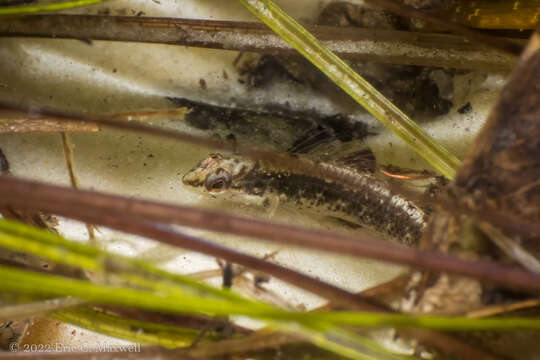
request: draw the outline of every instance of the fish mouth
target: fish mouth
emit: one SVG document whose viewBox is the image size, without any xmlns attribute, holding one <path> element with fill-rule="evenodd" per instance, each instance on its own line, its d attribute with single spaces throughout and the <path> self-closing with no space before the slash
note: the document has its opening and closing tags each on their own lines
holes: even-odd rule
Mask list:
<svg viewBox="0 0 540 360">
<path fill-rule="evenodd" d="M 219 163 L 223 158 L 221 154 L 213 153 L 206 158 L 202 160 L 194 167 L 190 170 L 182 177 L 182 181 L 184 185 L 188 185 L 194 187 L 199 187 L 204 185 L 207 175 L 212 173 L 219 165 Z"/>
<path fill-rule="evenodd" d="M 197 173 L 197 171 L 192 170 L 188 172 L 182 177 L 182 181 L 184 185 L 192 186 L 194 187 L 198 187 L 202 186 L 204 178 L 203 180 L 200 175 L 200 174 Z"/>
</svg>

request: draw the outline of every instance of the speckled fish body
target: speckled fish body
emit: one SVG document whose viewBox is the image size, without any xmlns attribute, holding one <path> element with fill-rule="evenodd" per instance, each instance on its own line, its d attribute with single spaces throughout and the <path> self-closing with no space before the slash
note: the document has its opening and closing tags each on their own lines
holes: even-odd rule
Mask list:
<svg viewBox="0 0 540 360">
<path fill-rule="evenodd" d="M 256 197 L 268 201 L 274 198 L 291 203 L 302 209 L 314 210 L 322 214 L 347 221 L 375 231 L 400 243 L 410 245 L 417 243 L 425 227 L 425 215 L 423 210 L 407 199 L 391 192 L 386 183 L 369 174 L 358 174 L 359 177 L 364 177 L 360 183 L 362 188 L 353 190 L 343 185 L 327 182 L 319 178 L 298 174 L 265 169 L 260 163 L 219 154 L 213 154 L 200 163 L 183 177 L 184 184 L 214 194 L 235 193 L 251 198 Z"/>
</svg>

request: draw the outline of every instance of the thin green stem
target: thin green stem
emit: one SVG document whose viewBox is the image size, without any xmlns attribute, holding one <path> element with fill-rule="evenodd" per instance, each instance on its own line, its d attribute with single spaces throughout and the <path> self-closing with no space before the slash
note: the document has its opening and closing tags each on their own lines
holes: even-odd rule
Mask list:
<svg viewBox="0 0 540 360">
<path fill-rule="evenodd" d="M 399 327 L 428 328 L 438 330 L 463 331 L 494 330 L 513 330 L 517 329 L 540 330 L 540 318 L 536 317 L 520 318 L 515 317 L 487 318 L 445 317 L 425 316 L 418 316 L 383 313 L 346 312 L 329 312 L 313 314 L 313 320 L 325 321 L 334 324 L 369 327 Z"/>
<path fill-rule="evenodd" d="M 349 312 L 313 312 L 307 313 L 286 311 L 255 302 L 248 302 L 239 303 L 187 295 L 179 291 L 166 291 L 162 287 L 155 292 L 107 285 L 99 285 L 77 280 L 0 266 L 0 271 L 3 275 L 3 290 L 38 296 L 72 296 L 94 302 L 140 308 L 146 310 L 183 314 L 190 313 L 205 313 L 219 316 L 234 315 L 241 315 L 273 321 L 296 322 L 305 326 L 319 328 L 321 323 L 336 326 L 345 325 L 367 327 L 407 327 L 430 328 L 442 330 L 512 330 L 519 329 L 540 330 L 540 318 L 484 318 L 480 319 L 418 316 L 381 313 Z"/>
<path fill-rule="evenodd" d="M 77 309 L 53 313 L 52 315 L 55 319 L 88 329 L 95 332 L 144 344 L 158 345 L 170 348 L 184 347 L 192 344 L 199 334 L 198 330 L 187 329 L 168 325 L 157 324 L 131 319 L 124 318 L 81 307 Z"/>
<path fill-rule="evenodd" d="M 255 302 L 237 302 L 227 301 L 200 296 L 188 295 L 176 288 L 166 291 L 161 287 L 155 291 L 105 285 L 94 284 L 84 281 L 21 270 L 0 266 L 0 271 L 3 276 L 3 290 L 29 295 L 53 297 L 71 296 L 87 300 L 92 302 L 133 307 L 146 310 L 171 312 L 178 314 L 202 313 L 220 316 L 226 316 L 230 314 L 236 314 L 256 317 L 265 314 L 270 317 L 282 315 L 283 311 Z"/>
<path fill-rule="evenodd" d="M 226 289 L 218 289 L 187 277 L 165 271 L 139 260 L 111 254 L 88 245 L 73 242 L 44 230 L 26 226 L 18 222 L 0 219 L 0 246 L 13 250 L 32 254 L 65 264 L 79 267 L 85 270 L 100 271 L 109 275 L 116 273 L 123 277 L 131 276 L 132 281 L 142 281 L 142 279 L 151 279 L 145 283 L 152 288 L 166 282 L 166 287 L 170 288 L 174 285 L 189 289 L 200 294 L 205 293 L 220 298 L 233 301 L 247 301 L 246 299 Z"/>
<path fill-rule="evenodd" d="M 446 177 L 453 178 L 460 163 L 458 159 L 447 150 L 435 141 L 407 116 L 338 57 L 323 45 L 304 28 L 270 0 L 238 0 L 274 31 L 309 60 L 375 117 L 412 147 L 415 151 Z"/>
<path fill-rule="evenodd" d="M 58 11 L 78 7 L 99 3 L 105 0 L 75 0 L 77 1 L 57 2 L 53 3 L 33 4 L 28 4 L 13 6 L 0 7 L 0 16 L 9 15 L 24 15 L 42 12 Z"/>
<path fill-rule="evenodd" d="M 102 267 L 97 260 L 89 256 L 79 254 L 73 251 L 66 251 L 66 249 L 37 242 L 33 239 L 13 235 L 0 232 L 0 246 L 12 250 L 46 258 L 53 261 L 57 261 L 67 265 L 77 266 L 87 270 L 95 270 L 102 269 Z"/>
</svg>

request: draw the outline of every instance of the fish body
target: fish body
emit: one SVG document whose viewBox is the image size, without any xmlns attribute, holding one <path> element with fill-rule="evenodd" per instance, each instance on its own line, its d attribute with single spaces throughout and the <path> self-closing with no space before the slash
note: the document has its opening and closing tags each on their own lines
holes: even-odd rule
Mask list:
<svg viewBox="0 0 540 360">
<path fill-rule="evenodd" d="M 210 194 L 235 194 L 251 199 L 261 199 L 260 204 L 268 204 L 273 199 L 290 203 L 301 209 L 310 210 L 373 230 L 402 244 L 412 245 L 417 243 L 425 227 L 425 213 L 421 208 L 405 198 L 391 192 L 387 184 L 368 173 L 359 173 L 356 175 L 363 178 L 359 182 L 361 189 L 352 189 L 344 185 L 328 182 L 322 179 L 292 172 L 265 168 L 261 163 L 233 156 L 225 156 L 221 154 L 212 154 L 183 176 L 183 184 L 198 189 Z"/>
<path fill-rule="evenodd" d="M 306 153 L 319 146 L 334 141 L 338 141 L 343 143 L 360 142 L 371 134 L 366 124 L 343 115 L 337 114 L 326 116 L 313 112 L 300 112 L 276 106 L 252 109 L 233 106 L 220 106 L 212 105 L 181 98 L 169 98 L 174 104 L 189 109 L 184 119 L 187 125 L 210 136 L 226 140 L 233 139 L 243 144 L 270 151 L 297 153 Z"/>
</svg>

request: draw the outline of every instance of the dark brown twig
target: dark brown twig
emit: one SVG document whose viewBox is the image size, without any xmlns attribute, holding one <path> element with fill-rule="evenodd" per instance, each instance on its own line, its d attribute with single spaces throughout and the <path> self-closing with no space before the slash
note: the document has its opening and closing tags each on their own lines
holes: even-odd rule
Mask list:
<svg viewBox="0 0 540 360">
<path fill-rule="evenodd" d="M 89 122 L 89 123 L 74 122 L 66 121 L 66 119 L 58 119 L 53 116 L 41 116 L 31 115 L 31 113 L 18 111 L 2 110 L 0 113 L 0 133 L 17 133 L 40 132 L 58 132 L 62 131 L 67 132 L 92 132 L 99 131 L 97 124 Z"/>
<path fill-rule="evenodd" d="M 139 218 L 130 218 L 111 212 L 104 216 L 100 215 L 98 211 L 66 211 L 58 210 L 61 214 L 83 221 L 88 221 L 122 231 L 151 238 L 167 244 L 203 253 L 208 255 L 225 259 L 274 276 L 301 288 L 324 297 L 338 305 L 354 309 L 364 309 L 368 311 L 386 311 L 385 307 L 376 303 L 376 301 L 357 294 L 352 293 L 335 286 L 284 267 L 199 238 L 171 230 L 160 224 L 154 224 Z M 71 215 L 66 215 L 71 212 Z"/>
<path fill-rule="evenodd" d="M 295 50 L 261 23 L 169 18 L 74 15 L 40 15 L 21 18 L 5 19 L 0 23 L 0 36 L 14 36 L 83 39 L 171 44 L 243 51 L 296 54 Z M 308 30 L 339 56 L 350 60 L 373 61 L 385 63 L 426 66 L 436 66 L 494 71 L 506 71 L 512 68 L 515 63 L 516 57 L 487 47 L 483 44 L 499 44 L 498 48 L 507 50 L 508 47 L 500 44 L 510 44 L 514 47 L 510 54 L 516 55 L 524 44 L 520 39 L 515 42 L 486 35 L 479 35 L 471 30 L 466 31 L 467 37 L 444 34 L 426 33 L 386 30 L 336 27 L 309 25 Z M 482 41 L 474 43 L 467 40 L 471 32 L 480 37 Z M 483 41 L 488 37 L 491 41 Z M 454 25 L 464 30 L 460 25 Z"/>
<path fill-rule="evenodd" d="M 138 224 L 133 220 L 163 222 L 244 236 L 255 237 L 295 246 L 300 246 L 408 265 L 415 268 L 449 272 L 461 275 L 474 277 L 509 287 L 540 294 L 540 275 L 486 261 L 466 261 L 456 257 L 435 252 L 425 251 L 373 240 L 368 236 L 348 236 L 249 219 L 191 207 L 169 205 L 94 192 L 77 190 L 2 176 L 0 180 L 0 203 L 23 207 L 37 208 L 62 215 L 126 231 L 136 229 L 146 235 L 175 246 L 186 247 L 222 258 L 265 272 L 269 272 L 266 263 L 253 263 L 253 259 L 243 254 L 230 254 L 214 244 L 200 242 L 193 238 L 182 234 L 172 235 L 169 230 Z"/>
<path fill-rule="evenodd" d="M 134 319 L 141 321 L 181 327 L 200 330 L 204 328 L 207 328 L 209 323 L 215 323 L 215 318 L 199 315 L 189 315 L 167 314 L 122 307 L 111 305 L 99 305 L 98 308 L 107 312 L 111 312 L 119 316 Z M 249 334 L 253 332 L 252 330 L 233 323 L 227 323 L 227 326 L 231 326 L 235 333 L 242 334 Z"/>
<path fill-rule="evenodd" d="M 521 301 L 508 304 L 500 304 L 489 306 L 476 310 L 468 312 L 466 316 L 471 318 L 488 317 L 504 314 L 511 312 L 516 311 L 540 307 L 540 299 L 529 299 L 527 300 Z"/>
</svg>

